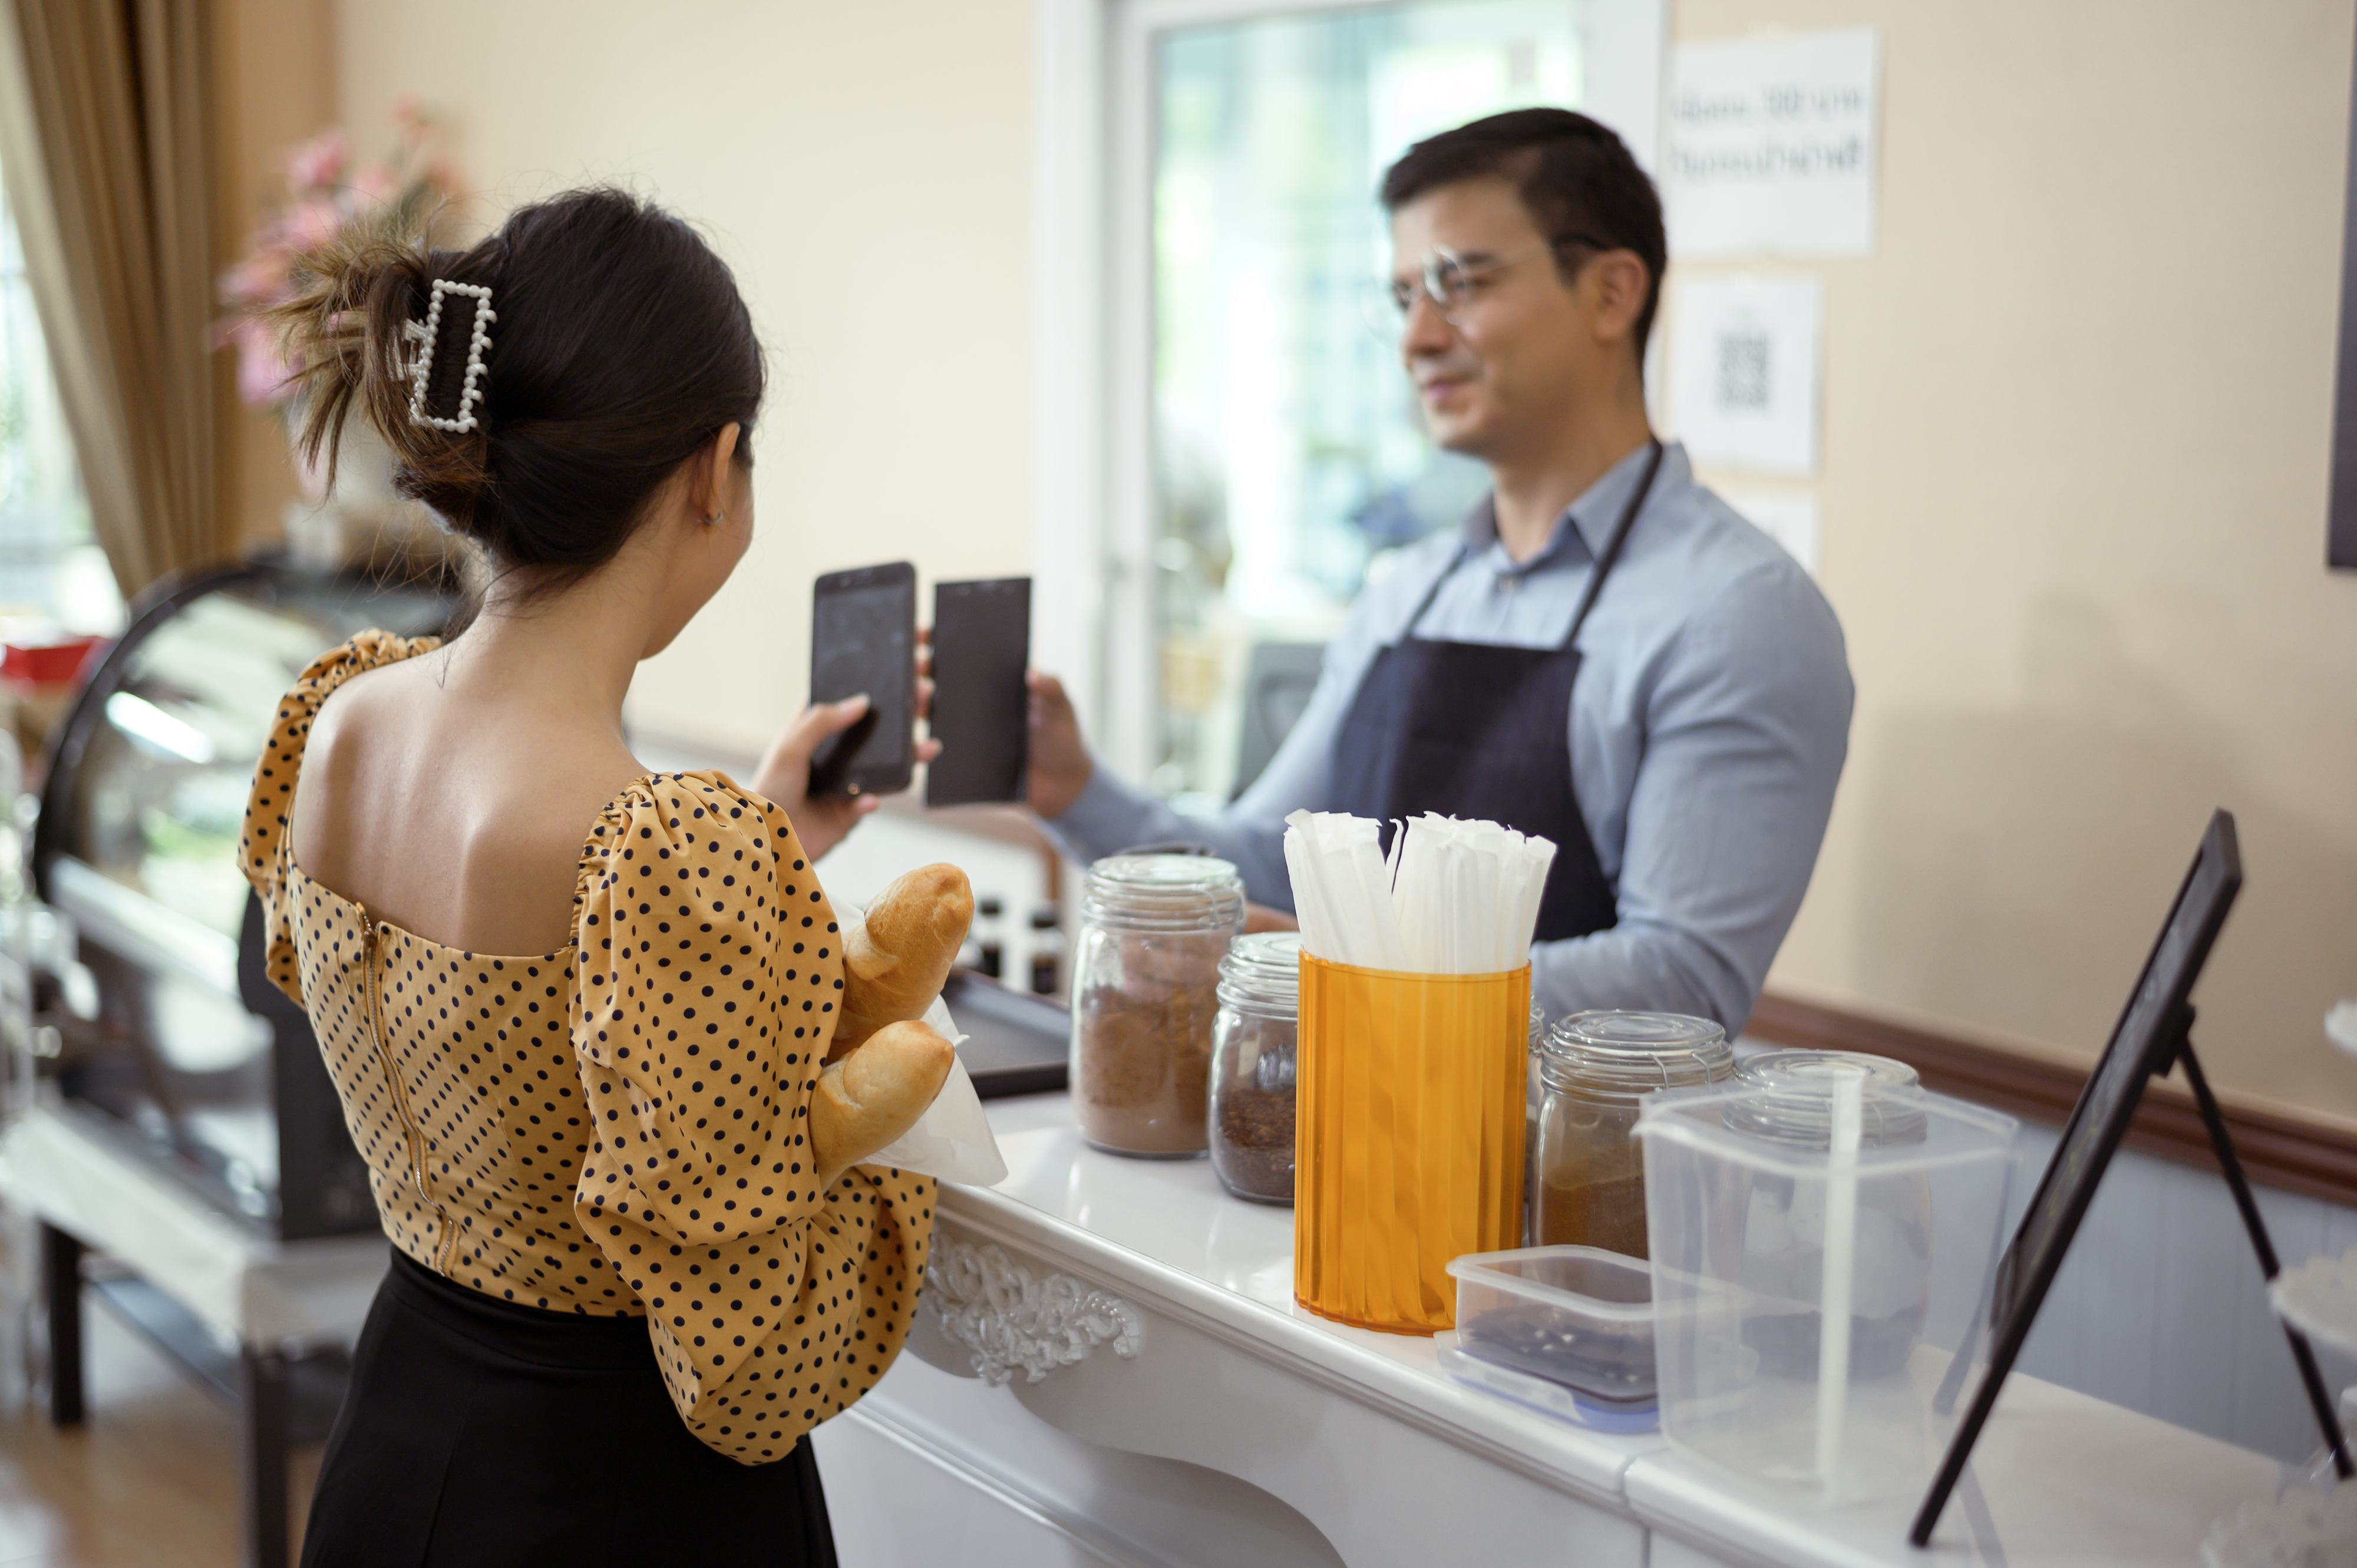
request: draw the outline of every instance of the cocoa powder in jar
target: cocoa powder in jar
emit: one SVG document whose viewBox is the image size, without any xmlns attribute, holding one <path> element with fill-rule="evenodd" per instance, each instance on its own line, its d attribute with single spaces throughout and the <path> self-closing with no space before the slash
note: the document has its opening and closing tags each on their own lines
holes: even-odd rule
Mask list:
<svg viewBox="0 0 2357 1568">
<path fill-rule="evenodd" d="M 1110 857 L 1092 869 L 1083 905 L 1084 927 L 1076 954 L 1071 1084 L 1076 1122 L 1086 1141 L 1100 1148 L 1129 1155 L 1179 1156 L 1200 1155 L 1208 1149 L 1209 1082 L 1221 961 L 1242 918 L 1242 888 L 1232 866 L 1209 857 L 1147 854 Z"/>
<path fill-rule="evenodd" d="M 1290 1205 L 1295 1197 L 1297 1094 L 1301 940 L 1297 932 L 1265 932 L 1237 937 L 1222 961 L 1211 1078 L 1214 1103 L 1210 1152 L 1213 1167 L 1226 1191 L 1247 1200 Z"/>
</svg>

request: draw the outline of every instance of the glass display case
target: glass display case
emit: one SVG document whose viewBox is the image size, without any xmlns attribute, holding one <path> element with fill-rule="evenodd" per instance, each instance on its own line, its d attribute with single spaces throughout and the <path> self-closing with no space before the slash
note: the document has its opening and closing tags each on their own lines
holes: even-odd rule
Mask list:
<svg viewBox="0 0 2357 1568">
<path fill-rule="evenodd" d="M 371 626 L 408 636 L 441 630 L 457 600 L 446 582 L 315 573 L 264 561 L 186 579 L 145 603 L 92 674 L 57 736 L 34 839 L 34 874 L 44 898 L 72 917 L 101 1000 L 97 1019 L 69 1034 L 51 1067 L 66 1098 L 97 1110 L 234 1210 L 287 1240 L 370 1229 L 376 1223 L 364 1165 L 351 1145 L 307 1017 L 265 979 L 259 905 L 235 865 L 243 807 L 281 698 L 317 655 Z"/>
</svg>

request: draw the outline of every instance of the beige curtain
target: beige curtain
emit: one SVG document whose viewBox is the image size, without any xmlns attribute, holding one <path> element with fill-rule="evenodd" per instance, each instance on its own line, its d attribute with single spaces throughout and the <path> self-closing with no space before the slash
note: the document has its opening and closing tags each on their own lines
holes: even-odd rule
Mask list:
<svg viewBox="0 0 2357 1568">
<path fill-rule="evenodd" d="M 215 491 L 214 386 L 207 337 L 214 299 L 208 227 L 207 0 L 0 0 L 0 173 L 21 234 L 28 278 L 78 451 L 97 535 L 127 596 L 163 575 L 231 553 Z"/>
</svg>

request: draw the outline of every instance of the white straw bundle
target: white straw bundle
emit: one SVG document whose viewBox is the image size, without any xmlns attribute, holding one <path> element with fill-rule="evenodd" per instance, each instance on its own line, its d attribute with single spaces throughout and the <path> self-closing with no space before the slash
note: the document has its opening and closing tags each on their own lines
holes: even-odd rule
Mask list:
<svg viewBox="0 0 2357 1568">
<path fill-rule="evenodd" d="M 1551 842 L 1493 823 L 1426 814 L 1397 824 L 1388 863 L 1381 854 L 1379 823 L 1344 814 L 1297 811 L 1289 816 L 1285 849 L 1306 950 L 1329 961 L 1395 972 L 1472 974 L 1514 971 L 1526 964 L 1545 881 L 1556 848 Z"/>
</svg>

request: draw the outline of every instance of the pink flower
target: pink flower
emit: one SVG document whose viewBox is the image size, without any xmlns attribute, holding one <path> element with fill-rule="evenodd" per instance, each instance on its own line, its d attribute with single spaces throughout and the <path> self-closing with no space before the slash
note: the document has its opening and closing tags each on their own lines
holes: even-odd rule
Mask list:
<svg viewBox="0 0 2357 1568">
<path fill-rule="evenodd" d="M 427 122 L 419 94 L 410 93 L 398 97 L 391 106 L 391 117 L 394 124 L 403 131 L 414 133 L 422 129 Z"/>
<path fill-rule="evenodd" d="M 343 223 L 342 214 L 331 199 L 313 199 L 297 202 L 285 214 L 284 228 L 285 242 L 296 252 L 307 251 L 333 240 Z"/>
<path fill-rule="evenodd" d="M 274 333 L 260 321 L 249 316 L 232 322 L 224 334 L 238 349 L 237 390 L 242 402 L 251 406 L 270 406 L 284 403 L 292 392 L 288 383 L 300 368 L 286 357 Z"/>
<path fill-rule="evenodd" d="M 273 304 L 285 295 L 288 280 L 290 253 L 281 245 L 264 243 L 251 255 L 234 265 L 221 277 L 221 293 L 225 299 L 249 309 Z"/>
<path fill-rule="evenodd" d="M 380 204 L 394 197 L 401 188 L 401 179 L 392 169 L 382 165 L 371 165 L 357 170 L 352 177 L 350 188 L 359 198 L 362 207 Z"/>
<path fill-rule="evenodd" d="M 330 129 L 296 150 L 290 157 L 287 167 L 290 183 L 297 192 L 307 193 L 330 188 L 347 164 L 348 149 L 340 129 Z"/>
</svg>

